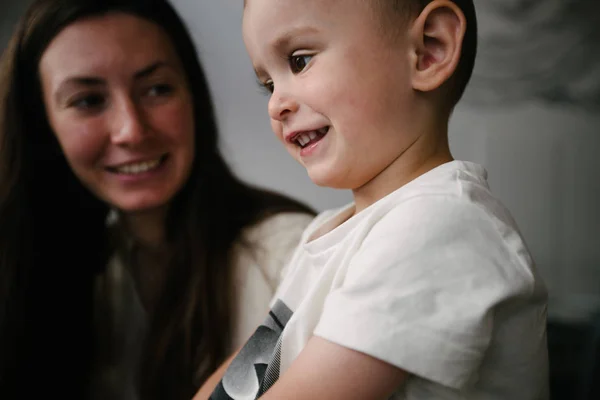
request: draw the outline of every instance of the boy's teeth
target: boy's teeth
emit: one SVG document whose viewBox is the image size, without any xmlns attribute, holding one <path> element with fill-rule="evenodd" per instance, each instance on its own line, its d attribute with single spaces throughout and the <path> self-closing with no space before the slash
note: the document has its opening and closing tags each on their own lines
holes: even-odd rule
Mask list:
<svg viewBox="0 0 600 400">
<path fill-rule="evenodd" d="M 299 134 L 295 140 L 299 146 L 303 147 L 307 145 L 310 141 L 317 139 L 319 135 L 323 135 L 327 133 L 329 128 L 325 127 L 315 131 L 306 132 L 306 133 Z"/>
<path fill-rule="evenodd" d="M 159 157 L 158 159 L 134 164 L 130 164 L 126 165 L 116 168 L 117 173 L 130 174 L 137 174 L 141 173 L 146 172 L 155 168 L 160 164 L 161 160 Z"/>
<path fill-rule="evenodd" d="M 304 133 L 303 133 L 299 135 L 296 140 L 300 146 L 304 146 L 310 142 L 311 138 L 310 134 Z"/>
</svg>

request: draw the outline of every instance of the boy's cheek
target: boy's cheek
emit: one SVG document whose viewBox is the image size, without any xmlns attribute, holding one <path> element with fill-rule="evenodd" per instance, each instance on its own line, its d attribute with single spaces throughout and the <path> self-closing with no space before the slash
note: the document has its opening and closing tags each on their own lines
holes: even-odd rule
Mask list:
<svg viewBox="0 0 600 400">
<path fill-rule="evenodd" d="M 285 141 L 283 137 L 283 127 L 281 122 L 271 119 L 271 128 L 272 130 L 275 134 L 278 139 L 285 145 Z"/>
</svg>

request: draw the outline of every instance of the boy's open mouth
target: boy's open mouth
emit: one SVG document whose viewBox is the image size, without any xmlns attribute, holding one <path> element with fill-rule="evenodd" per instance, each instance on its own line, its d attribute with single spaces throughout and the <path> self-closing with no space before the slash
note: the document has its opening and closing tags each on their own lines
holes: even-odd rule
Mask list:
<svg viewBox="0 0 600 400">
<path fill-rule="evenodd" d="M 329 125 L 320 129 L 311 131 L 299 132 L 295 136 L 291 138 L 291 142 L 295 143 L 297 145 L 302 148 L 305 148 L 319 141 L 327 134 L 329 130 Z"/>
</svg>

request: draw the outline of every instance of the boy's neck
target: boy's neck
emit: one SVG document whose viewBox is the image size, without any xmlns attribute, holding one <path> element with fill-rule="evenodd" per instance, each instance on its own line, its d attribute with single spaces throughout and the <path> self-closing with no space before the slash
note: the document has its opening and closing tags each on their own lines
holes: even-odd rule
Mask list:
<svg viewBox="0 0 600 400">
<path fill-rule="evenodd" d="M 389 194 L 429 171 L 441 165 L 453 160 L 448 143 L 448 122 L 444 121 L 437 124 L 433 124 L 412 144 L 390 164 L 370 181 L 353 191 L 355 206 L 355 214 L 363 210 Z"/>
</svg>

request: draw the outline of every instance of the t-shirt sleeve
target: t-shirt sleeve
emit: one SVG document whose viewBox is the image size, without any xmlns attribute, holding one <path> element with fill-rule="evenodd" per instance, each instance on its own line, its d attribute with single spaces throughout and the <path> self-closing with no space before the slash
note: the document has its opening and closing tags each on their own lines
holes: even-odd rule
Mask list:
<svg viewBox="0 0 600 400">
<path fill-rule="evenodd" d="M 476 373 L 492 336 L 495 307 L 511 298 L 532 290 L 532 278 L 527 269 L 516 261 L 506 242 L 514 239 L 511 232 L 499 229 L 493 218 L 475 205 L 446 198 L 421 198 L 407 201 L 390 212 L 375 224 L 348 265 L 344 283 L 328 295 L 321 317 L 314 334 L 341 345 L 367 354 L 428 380 L 457 389 L 464 387 Z"/>
</svg>

